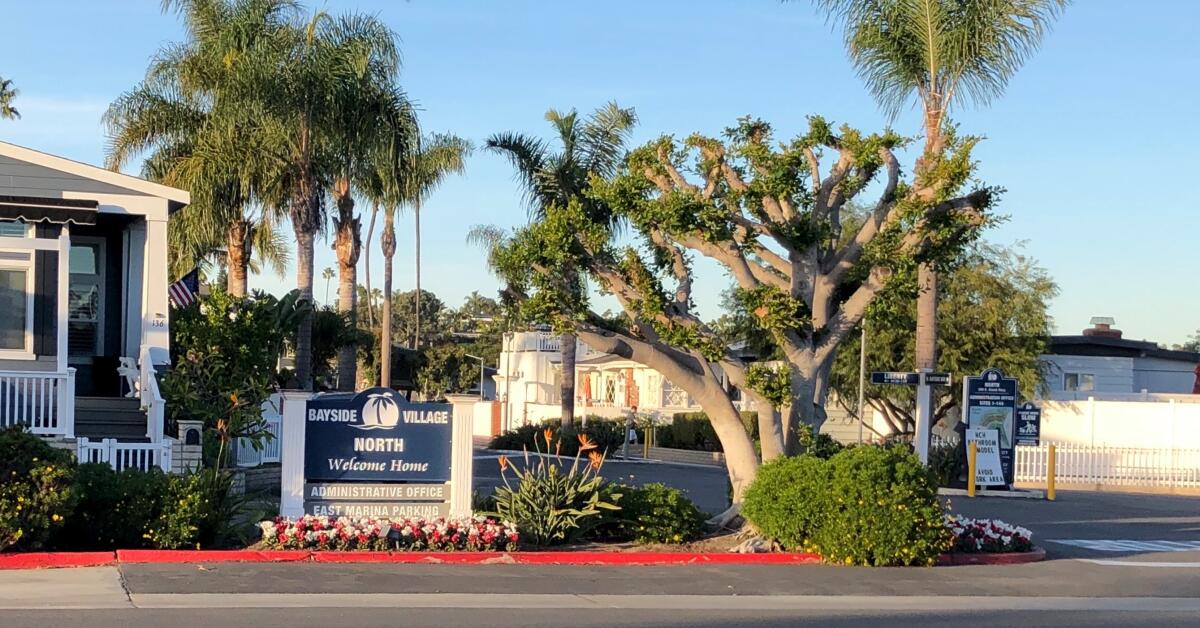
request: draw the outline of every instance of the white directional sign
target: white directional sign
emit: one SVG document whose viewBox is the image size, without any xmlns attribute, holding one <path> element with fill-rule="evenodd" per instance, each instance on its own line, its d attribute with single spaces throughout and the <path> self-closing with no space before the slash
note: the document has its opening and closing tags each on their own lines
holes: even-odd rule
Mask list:
<svg viewBox="0 0 1200 628">
<path fill-rule="evenodd" d="M 975 483 L 979 486 L 1002 486 L 1006 484 L 1001 462 L 998 430 L 970 428 L 966 430 L 966 438 L 968 445 L 972 442 L 976 442 Z"/>
</svg>

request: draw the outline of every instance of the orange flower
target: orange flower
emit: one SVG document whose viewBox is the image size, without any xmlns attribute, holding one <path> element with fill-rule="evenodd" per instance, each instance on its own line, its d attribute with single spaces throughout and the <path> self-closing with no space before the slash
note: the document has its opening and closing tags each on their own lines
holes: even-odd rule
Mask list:
<svg viewBox="0 0 1200 628">
<path fill-rule="evenodd" d="M 580 444 L 579 451 L 584 452 L 598 448 L 597 447 L 596 443 L 590 439 L 588 435 L 584 434 L 578 434 L 579 446 Z"/>
<path fill-rule="evenodd" d="M 509 464 L 508 457 L 505 455 L 500 455 L 498 459 L 499 464 L 502 471 L 506 470 Z"/>
<path fill-rule="evenodd" d="M 238 396 L 236 392 L 234 392 L 229 395 L 230 400 L 233 405 L 237 405 L 238 401 Z"/>
<path fill-rule="evenodd" d="M 595 470 L 599 470 L 603 463 L 603 457 L 598 451 L 592 451 L 588 453 L 589 463 L 590 467 Z"/>
<path fill-rule="evenodd" d="M 554 432 L 552 428 L 546 427 L 543 434 L 545 440 L 548 446 L 550 444 L 554 435 Z"/>
</svg>

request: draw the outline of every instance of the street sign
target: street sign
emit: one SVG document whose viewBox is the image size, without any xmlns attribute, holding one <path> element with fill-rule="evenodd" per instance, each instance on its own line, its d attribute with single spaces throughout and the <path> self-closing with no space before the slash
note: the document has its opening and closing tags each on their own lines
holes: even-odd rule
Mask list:
<svg viewBox="0 0 1200 628">
<path fill-rule="evenodd" d="M 1005 377 L 1001 371 L 993 368 L 985 370 L 979 377 L 968 377 L 964 379 L 963 394 L 963 406 L 967 429 L 991 429 L 997 431 L 998 445 L 1005 483 L 1009 485 L 1013 483 L 1015 420 L 1017 392 L 1017 380 Z"/>
<path fill-rule="evenodd" d="M 932 385 L 949 386 L 951 383 L 951 374 L 945 373 L 932 372 L 925 374 L 925 380 L 928 385 Z"/>
<path fill-rule="evenodd" d="M 871 383 L 879 385 L 918 385 L 919 381 L 919 374 L 914 372 L 871 372 Z"/>
<path fill-rule="evenodd" d="M 1017 409 L 1016 416 L 1015 445 L 1040 446 L 1040 432 L 1041 410 L 1034 403 L 1026 402 Z"/>
<path fill-rule="evenodd" d="M 878 385 L 906 385 L 915 386 L 920 384 L 920 373 L 912 372 L 871 372 L 871 383 Z M 931 372 L 925 374 L 925 380 L 927 385 L 939 385 L 946 386 L 950 385 L 951 377 L 950 373 L 941 373 Z"/>
</svg>

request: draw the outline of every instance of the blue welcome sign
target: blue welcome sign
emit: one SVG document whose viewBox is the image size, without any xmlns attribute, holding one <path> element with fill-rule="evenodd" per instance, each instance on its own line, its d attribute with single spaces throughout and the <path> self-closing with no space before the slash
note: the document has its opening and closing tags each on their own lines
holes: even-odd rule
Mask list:
<svg viewBox="0 0 1200 628">
<path fill-rule="evenodd" d="M 1013 481 L 1016 436 L 1015 427 L 1018 387 L 1016 379 L 1006 377 L 999 369 L 989 368 L 977 377 L 968 377 L 964 379 L 963 396 L 964 419 L 967 427 L 971 429 L 992 429 L 997 431 L 1001 463 L 1006 484 L 1011 485 Z"/>
<path fill-rule="evenodd" d="M 305 410 L 304 476 L 307 481 L 436 482 L 447 482 L 451 480 L 452 405 L 443 403 L 410 403 L 395 391 L 387 388 L 373 388 L 354 394 L 331 394 L 310 399 Z"/>
<path fill-rule="evenodd" d="M 1041 409 L 1032 403 L 1026 402 L 1017 409 L 1016 445 L 1040 446 L 1040 435 Z"/>
</svg>

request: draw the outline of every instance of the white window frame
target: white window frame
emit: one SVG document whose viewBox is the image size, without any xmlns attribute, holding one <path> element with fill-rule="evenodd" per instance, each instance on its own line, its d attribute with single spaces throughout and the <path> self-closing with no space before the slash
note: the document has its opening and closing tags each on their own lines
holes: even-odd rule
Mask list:
<svg viewBox="0 0 1200 628">
<path fill-rule="evenodd" d="M 28 256 L 27 260 L 20 260 L 0 259 L 0 269 L 9 270 L 24 271 L 26 275 L 26 285 L 25 290 L 26 296 L 24 346 L 24 350 L 8 349 L 0 349 L 0 359 L 33 361 L 37 357 L 33 351 L 34 304 L 35 298 L 35 251 L 25 249 L 24 251 Z M 25 238 L 34 237 L 34 225 L 30 223 L 25 223 Z M 0 236 L 0 249 L 4 248 L 2 238 L 12 236 Z"/>
<path fill-rule="evenodd" d="M 1096 389 L 1096 377 L 1094 373 L 1077 371 L 1065 371 L 1063 374 L 1063 390 L 1067 392 L 1094 392 Z M 1082 381 L 1085 376 L 1091 379 L 1091 388 L 1085 389 L 1081 387 Z M 1072 388 L 1068 388 L 1068 377 L 1075 376 L 1076 387 Z"/>
</svg>

